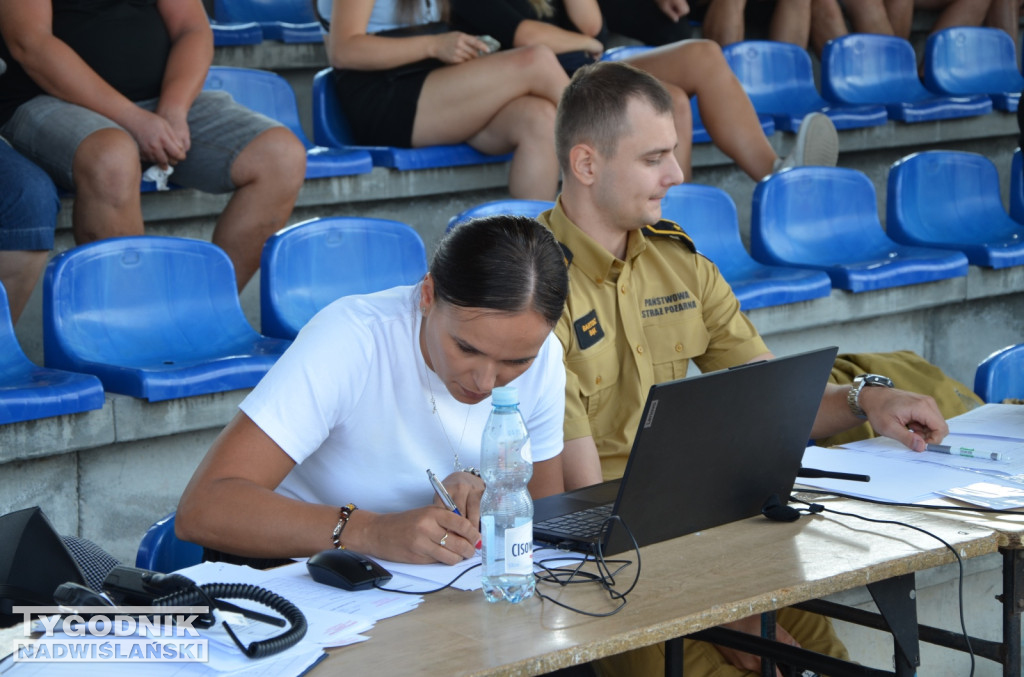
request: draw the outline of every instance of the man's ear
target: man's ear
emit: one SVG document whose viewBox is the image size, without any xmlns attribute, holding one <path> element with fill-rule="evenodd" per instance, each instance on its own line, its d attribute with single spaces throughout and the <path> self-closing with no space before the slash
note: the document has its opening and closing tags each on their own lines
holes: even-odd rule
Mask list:
<svg viewBox="0 0 1024 677">
<path fill-rule="evenodd" d="M 591 146 L 585 143 L 579 143 L 572 148 L 569 153 L 569 167 L 571 172 L 577 181 L 584 185 L 591 185 L 595 182 L 598 168 L 597 166 L 600 160 L 596 150 Z"/>
</svg>

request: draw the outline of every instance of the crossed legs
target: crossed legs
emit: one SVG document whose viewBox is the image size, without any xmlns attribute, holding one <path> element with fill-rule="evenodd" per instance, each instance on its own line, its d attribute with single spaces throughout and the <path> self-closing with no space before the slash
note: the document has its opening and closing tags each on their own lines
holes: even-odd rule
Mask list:
<svg viewBox="0 0 1024 677">
<path fill-rule="evenodd" d="M 419 97 L 412 135 L 413 146 L 466 142 L 482 152 L 493 154 L 515 152 L 510 168 L 509 189 L 512 197 L 553 200 L 558 190 L 559 171 L 554 149 L 554 121 L 557 104 L 568 79 L 551 50 L 545 47 L 534 46 L 493 54 L 458 65 L 436 69 L 428 75 Z"/>
</svg>

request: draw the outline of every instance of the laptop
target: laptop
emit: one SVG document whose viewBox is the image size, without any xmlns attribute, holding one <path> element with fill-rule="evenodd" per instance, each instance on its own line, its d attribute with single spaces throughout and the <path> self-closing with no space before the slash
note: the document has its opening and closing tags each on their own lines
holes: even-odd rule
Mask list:
<svg viewBox="0 0 1024 677">
<path fill-rule="evenodd" d="M 604 554 L 615 554 L 634 548 L 624 524 L 640 547 L 760 514 L 767 500 L 774 496 L 784 504 L 791 493 L 838 348 L 830 347 L 654 385 L 650 389 L 623 478 L 536 500 L 534 516 L 534 540 L 581 552 L 596 552 L 599 543 Z M 619 519 L 605 522 L 610 515 Z"/>
</svg>

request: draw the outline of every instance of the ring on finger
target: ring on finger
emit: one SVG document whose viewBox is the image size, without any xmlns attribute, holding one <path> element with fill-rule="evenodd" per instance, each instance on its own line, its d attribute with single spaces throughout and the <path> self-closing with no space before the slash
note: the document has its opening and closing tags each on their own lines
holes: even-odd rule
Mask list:
<svg viewBox="0 0 1024 677">
<path fill-rule="evenodd" d="M 449 533 L 447 529 L 445 529 L 445 533 L 443 537 L 440 539 L 439 543 L 442 547 L 446 547 L 446 542 L 449 535 Z"/>
</svg>

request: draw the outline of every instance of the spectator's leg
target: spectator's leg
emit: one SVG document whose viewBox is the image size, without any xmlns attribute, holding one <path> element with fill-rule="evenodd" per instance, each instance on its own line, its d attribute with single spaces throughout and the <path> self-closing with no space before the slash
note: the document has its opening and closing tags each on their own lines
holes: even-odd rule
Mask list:
<svg viewBox="0 0 1024 677">
<path fill-rule="evenodd" d="M 628 59 L 629 63 L 650 73 L 663 82 L 696 97 L 702 120 L 715 145 L 733 160 L 755 181 L 771 173 L 778 158 L 764 133 L 750 100 L 725 60 L 720 47 L 710 40 L 691 40 L 662 47 Z M 679 161 L 685 172 L 689 164 L 688 159 L 686 164 Z"/>
<path fill-rule="evenodd" d="M 888 35 L 896 35 L 895 29 L 890 21 L 887 5 L 892 6 L 894 11 L 906 13 L 905 9 L 899 7 L 895 0 L 891 0 L 887 3 L 883 0 L 863 0 L 855 3 L 846 2 L 844 7 L 849 20 L 852 32 L 861 33 L 868 33 Z M 910 5 L 910 0 L 902 0 L 904 5 Z"/>
<path fill-rule="evenodd" d="M 810 40 L 813 51 L 820 57 L 825 44 L 830 40 L 847 35 L 849 31 L 844 14 L 837 0 L 812 0 L 811 9 L 811 33 Z"/>
<path fill-rule="evenodd" d="M 913 16 L 913 12 L 915 4 L 915 0 L 884 0 L 885 9 L 894 35 L 909 40 L 912 28 Z"/>
<path fill-rule="evenodd" d="M 1015 43 L 1015 53 L 1019 53 L 1020 37 L 1019 21 L 1020 17 L 1021 0 L 992 0 L 990 7 L 984 22 L 984 26 L 1001 29 L 1008 33 Z"/>
<path fill-rule="evenodd" d="M 234 265 L 237 285 L 240 292 L 258 269 L 263 245 L 269 236 L 286 225 L 304 180 L 306 155 L 304 147 L 291 131 L 283 127 L 276 127 L 262 132 L 245 147 L 231 165 L 231 179 L 236 188 L 232 197 L 217 221 L 211 240 L 226 252 Z"/>
<path fill-rule="evenodd" d="M 662 11 L 655 0 L 599 0 L 600 8 L 609 30 L 652 46 L 658 46 L 690 38 L 693 34 L 687 15 L 676 21 Z"/>
<path fill-rule="evenodd" d="M 7 294 L 12 323 L 16 324 L 47 262 L 48 251 L 0 251 L 0 280 Z"/>
<path fill-rule="evenodd" d="M 984 21 L 989 10 L 990 0 L 915 0 L 915 8 L 919 9 L 932 10 L 941 12 L 931 31 L 932 32 L 956 26 L 981 26 Z"/>
<path fill-rule="evenodd" d="M 553 199 L 557 191 L 559 171 L 554 149 L 554 111 L 568 79 L 552 51 L 545 47 L 529 47 L 497 53 L 456 66 L 436 69 L 427 76 L 418 101 L 412 134 L 412 146 L 466 142 L 483 152 L 493 154 L 515 151 L 510 180 L 510 192 L 518 198 Z"/>
<path fill-rule="evenodd" d="M 723 47 L 743 40 L 745 33 L 745 12 L 746 0 L 711 0 L 702 23 L 702 36 L 717 43 Z"/>
<path fill-rule="evenodd" d="M 140 196 L 141 169 L 138 146 L 130 134 L 118 128 L 105 128 L 92 133 L 79 144 L 74 154 L 72 173 L 76 192 L 72 218 L 75 241 L 80 244 L 106 238 L 144 234 Z"/>
<path fill-rule="evenodd" d="M 0 282 L 6 290 L 12 322 L 16 323 L 28 300 L 47 261 L 48 251 L 52 248 L 55 222 L 60 205 L 55 186 L 45 172 L 0 140 Z"/>
<path fill-rule="evenodd" d="M 808 44 L 811 27 L 811 0 L 778 0 L 773 12 L 769 32 L 770 40 L 790 43 L 806 49 Z"/>
</svg>

